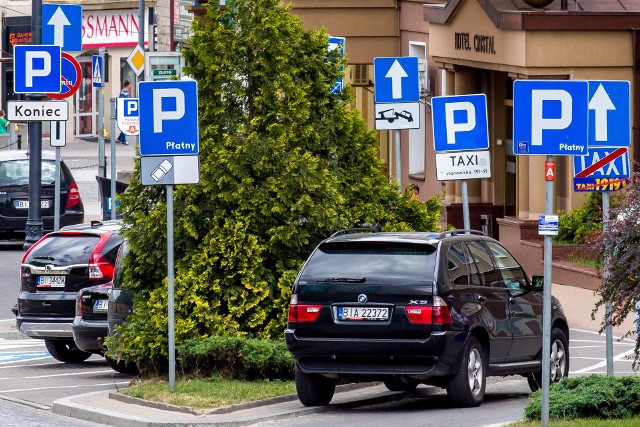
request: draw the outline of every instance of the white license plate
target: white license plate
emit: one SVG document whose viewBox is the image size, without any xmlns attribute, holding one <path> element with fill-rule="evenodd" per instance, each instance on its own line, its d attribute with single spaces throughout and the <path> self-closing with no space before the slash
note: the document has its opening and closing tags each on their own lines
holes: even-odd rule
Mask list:
<svg viewBox="0 0 640 427">
<path fill-rule="evenodd" d="M 108 308 L 108 300 L 96 300 L 94 304 L 94 312 L 106 312 Z"/>
<path fill-rule="evenodd" d="M 388 320 L 389 316 L 389 308 L 373 307 L 338 307 L 338 320 Z"/>
<path fill-rule="evenodd" d="M 37 276 L 37 286 L 41 288 L 64 288 L 65 284 L 65 276 Z"/>
<path fill-rule="evenodd" d="M 28 209 L 29 207 L 29 201 L 27 200 L 14 200 L 14 207 L 17 209 Z M 47 209 L 51 207 L 51 200 L 41 200 L 41 208 L 43 209 Z"/>
</svg>

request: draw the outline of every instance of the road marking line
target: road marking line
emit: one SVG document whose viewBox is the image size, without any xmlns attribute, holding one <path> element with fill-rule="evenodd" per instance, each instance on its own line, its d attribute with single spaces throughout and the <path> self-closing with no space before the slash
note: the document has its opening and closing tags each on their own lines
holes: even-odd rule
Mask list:
<svg viewBox="0 0 640 427">
<path fill-rule="evenodd" d="M 575 371 L 572 373 L 577 374 L 589 372 L 593 371 L 599 368 L 605 367 L 607 366 L 607 362 L 606 360 L 602 360 L 602 361 L 592 366 Z M 613 357 L 613 361 L 618 361 L 622 360 L 627 356 L 633 354 L 635 350 L 631 349 L 623 353 L 618 354 L 617 356 Z"/>
<path fill-rule="evenodd" d="M 594 335 L 605 336 L 601 333 L 587 330 L 572 328 L 570 328 L 570 331 L 574 331 L 578 332 L 592 334 Z M 613 338 L 619 341 L 626 342 L 630 342 L 634 344 L 635 344 L 635 340 L 631 340 L 627 338 L 624 338 L 617 336 L 614 335 Z"/>
<path fill-rule="evenodd" d="M 598 343 L 602 343 L 602 341 L 598 340 L 586 340 L 572 339 L 571 338 L 570 343 L 577 342 L 581 342 Z M 632 345 L 635 346 L 635 342 L 613 342 L 614 345 L 624 345 L 628 346 Z"/>
<path fill-rule="evenodd" d="M 21 389 L 1 390 L 0 393 L 8 393 L 29 391 L 50 390 L 70 388 L 81 388 L 79 387 L 85 388 L 93 386 L 106 386 L 129 385 L 130 381 L 124 382 L 113 382 L 96 384 L 86 385 L 87 384 L 79 385 L 73 385 L 54 387 L 41 387 Z"/>
</svg>

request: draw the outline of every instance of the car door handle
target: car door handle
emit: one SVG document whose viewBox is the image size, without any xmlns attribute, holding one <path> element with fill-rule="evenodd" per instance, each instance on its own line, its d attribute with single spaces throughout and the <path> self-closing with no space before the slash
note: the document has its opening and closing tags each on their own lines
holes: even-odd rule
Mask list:
<svg viewBox="0 0 640 427">
<path fill-rule="evenodd" d="M 486 300 L 487 299 L 486 296 L 481 295 L 477 297 L 477 301 L 481 303 L 484 303 Z"/>
</svg>

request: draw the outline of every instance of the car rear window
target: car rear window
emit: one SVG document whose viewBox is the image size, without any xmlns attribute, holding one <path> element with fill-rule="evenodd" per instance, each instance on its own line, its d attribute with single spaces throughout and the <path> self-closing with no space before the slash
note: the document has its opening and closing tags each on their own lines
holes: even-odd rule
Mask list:
<svg viewBox="0 0 640 427">
<path fill-rule="evenodd" d="M 21 160 L 17 160 L 5 161 L 0 163 L 0 185 L 27 185 L 29 182 L 29 159 L 25 159 Z M 55 182 L 55 169 L 56 171 L 55 161 L 51 160 L 43 160 L 41 170 L 41 181 L 42 185 L 53 185 Z M 60 181 L 63 181 L 62 176 Z"/>
<path fill-rule="evenodd" d="M 48 237 L 39 243 L 28 255 L 24 262 L 29 263 L 34 260 L 46 260 L 55 261 L 59 265 L 85 264 L 89 263 L 91 253 L 98 243 L 100 238 L 96 235 L 58 235 Z"/>
<path fill-rule="evenodd" d="M 316 282 L 357 283 L 389 283 L 413 285 L 411 284 L 432 282 L 435 264 L 436 248 L 428 245 L 395 244 L 366 242 L 368 243 L 329 243 L 321 245 L 314 253 L 305 266 L 299 279 L 300 284 Z"/>
</svg>

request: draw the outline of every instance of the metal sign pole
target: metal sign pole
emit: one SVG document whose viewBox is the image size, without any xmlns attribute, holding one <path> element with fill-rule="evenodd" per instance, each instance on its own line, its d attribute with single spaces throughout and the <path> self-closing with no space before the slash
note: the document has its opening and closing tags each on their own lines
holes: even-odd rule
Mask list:
<svg viewBox="0 0 640 427">
<path fill-rule="evenodd" d="M 110 131 L 111 137 L 111 142 L 110 146 L 111 152 L 111 180 L 110 197 L 111 217 L 112 221 L 116 219 L 116 141 L 115 137 L 116 129 L 116 98 L 110 98 L 111 110 L 111 127 Z"/>
<path fill-rule="evenodd" d="M 98 95 L 97 99 L 98 105 L 98 146 L 98 175 L 102 177 L 106 177 L 106 164 L 104 134 L 104 85 L 102 82 L 98 90 Z M 101 64 L 104 64 L 105 47 L 99 48 L 99 53 Z M 103 76 L 101 76 L 101 81 L 104 81 Z M 113 140 L 113 135 L 110 136 Z"/>
<path fill-rule="evenodd" d="M 606 344 L 606 352 L 607 374 L 609 376 L 614 376 L 613 357 L 613 348 L 612 327 L 611 323 L 612 319 L 612 307 L 611 302 L 605 302 L 606 329 L 605 327 L 606 335 L 605 340 Z M 606 231 L 607 224 L 609 220 L 609 193 L 603 190 L 602 194 L 603 227 Z M 609 273 L 607 260 L 605 258 L 604 267 L 604 277 L 606 282 Z"/>
<path fill-rule="evenodd" d="M 463 218 L 464 230 L 471 230 L 470 224 L 469 203 L 468 197 L 468 193 L 467 180 L 461 180 L 461 187 L 463 203 Z"/>
<path fill-rule="evenodd" d="M 394 133 L 395 144 L 396 158 L 396 177 L 399 188 L 402 193 L 402 189 L 403 191 L 402 185 L 401 162 L 401 151 L 400 130 L 395 130 Z"/>
<path fill-rule="evenodd" d="M 542 374 L 542 390 L 541 415 L 542 427 L 549 427 L 549 396 L 550 376 L 551 362 L 550 364 L 551 345 L 550 341 L 551 337 L 551 306 L 552 284 L 552 235 L 544 235 L 544 242 L 543 266 L 544 274 L 543 313 Z M 545 187 L 545 215 L 552 215 L 553 209 L 553 187 L 554 181 L 550 180 L 546 180 Z M 553 162 L 553 156 L 547 156 L 547 162 Z"/>
<path fill-rule="evenodd" d="M 60 163 L 60 147 L 56 147 L 55 152 L 55 175 L 54 198 L 54 231 L 58 231 L 60 227 L 60 172 L 61 168 Z M 51 126 L 55 126 L 55 122 L 51 122 Z"/>
<path fill-rule="evenodd" d="M 175 321 L 174 316 L 174 237 L 173 210 L 173 185 L 167 185 L 167 238 L 168 292 L 168 328 L 169 374 L 169 387 L 172 392 L 175 386 L 175 334 L 174 325 Z"/>
</svg>

